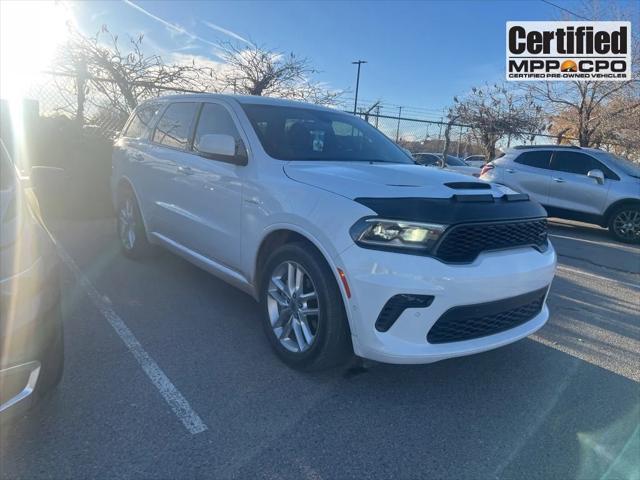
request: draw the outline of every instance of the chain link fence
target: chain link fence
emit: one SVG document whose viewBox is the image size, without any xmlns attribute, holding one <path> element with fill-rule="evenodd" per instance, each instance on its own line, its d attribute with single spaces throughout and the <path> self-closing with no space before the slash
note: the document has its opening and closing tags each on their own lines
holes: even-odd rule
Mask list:
<svg viewBox="0 0 640 480">
<path fill-rule="evenodd" d="M 23 96 L 28 105 L 37 102 L 37 109 L 41 118 L 50 119 L 64 119 L 73 120 L 82 127 L 83 135 L 99 137 L 106 139 L 113 139 L 123 127 L 130 113 L 114 107 L 109 97 L 93 86 L 102 83 L 114 83 L 109 79 L 85 78 L 83 93 L 79 94 L 78 79 L 72 75 L 50 72 L 45 72 L 37 78 L 28 83 Z M 202 93 L 192 90 L 173 88 L 154 87 L 154 90 L 166 95 L 180 93 Z M 157 95 L 150 94 L 138 100 L 142 101 Z"/>
<path fill-rule="evenodd" d="M 413 153 L 424 152 L 442 152 L 444 148 L 447 123 L 442 121 L 429 120 L 417 118 L 397 117 L 372 113 L 358 113 L 361 117 L 377 128 L 394 141 Z M 471 155 L 478 155 L 483 154 L 482 147 L 476 139 L 473 127 L 454 123 L 450 128 L 449 138 L 450 140 L 449 149 L 450 154 L 464 158 Z M 554 144 L 558 143 L 558 138 L 553 135 L 530 132 L 507 135 L 497 142 L 497 150 L 504 150 L 515 145 L 527 145 Z M 577 145 L 577 139 L 562 137 L 562 143 Z"/>
<path fill-rule="evenodd" d="M 34 115 L 49 120 L 56 119 L 60 122 L 73 120 L 82 130 L 82 136 L 101 138 L 107 140 L 113 139 L 123 127 L 129 113 L 113 107 L 110 99 L 94 87 L 101 82 L 113 82 L 106 79 L 89 78 L 82 95 L 78 95 L 78 80 L 75 76 L 51 72 L 46 72 L 27 84 L 25 97 L 28 110 L 38 112 Z M 388 112 L 392 107 L 380 105 L 375 109 L 357 114 L 394 141 L 413 153 L 422 152 L 443 152 L 447 122 L 406 116 L 401 116 L 402 108 L 398 109 L 398 115 L 382 114 L 382 110 Z M 474 134 L 474 129 L 468 125 L 452 124 L 450 131 L 449 153 L 463 158 L 470 155 L 483 154 L 482 149 Z M 558 142 L 557 136 L 533 132 L 514 135 L 507 135 L 497 142 L 497 153 L 515 145 L 532 144 L 554 144 Z M 180 93 L 203 93 L 198 91 L 175 88 L 163 88 L 155 87 L 147 96 L 139 99 L 141 101 L 153 96 Z M 576 139 L 562 137 L 562 144 L 578 144 Z M 612 146 L 601 146 L 606 149 Z"/>
</svg>

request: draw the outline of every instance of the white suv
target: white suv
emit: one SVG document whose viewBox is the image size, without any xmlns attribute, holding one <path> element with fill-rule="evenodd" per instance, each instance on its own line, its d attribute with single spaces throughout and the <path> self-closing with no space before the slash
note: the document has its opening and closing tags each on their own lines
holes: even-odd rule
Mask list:
<svg viewBox="0 0 640 480">
<path fill-rule="evenodd" d="M 180 95 L 147 102 L 137 108 L 114 147 L 112 189 L 118 216 L 118 231 L 125 254 L 136 258 L 152 250 L 152 244 L 163 246 L 252 295 L 261 304 L 266 334 L 276 353 L 289 365 L 302 368 L 320 368 L 344 362 L 351 354 L 389 363 L 426 363 L 492 349 L 519 340 L 543 326 L 550 315 L 544 301 L 554 275 L 556 255 L 546 236 L 546 216 L 542 207 L 521 194 L 448 171 L 420 167 L 383 134 L 357 117 L 328 108 L 275 99 L 216 95 Z"/>
</svg>

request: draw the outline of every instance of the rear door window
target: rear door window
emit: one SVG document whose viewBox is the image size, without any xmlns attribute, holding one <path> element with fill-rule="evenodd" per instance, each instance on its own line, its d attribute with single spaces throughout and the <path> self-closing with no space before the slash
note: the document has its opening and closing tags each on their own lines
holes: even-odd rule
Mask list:
<svg viewBox="0 0 640 480">
<path fill-rule="evenodd" d="M 153 142 L 170 147 L 185 150 L 189 148 L 189 142 L 197 111 L 200 103 L 173 103 L 167 108 L 157 124 L 153 137 Z"/>
<path fill-rule="evenodd" d="M 528 151 L 522 153 L 514 159 L 514 162 L 520 164 L 525 165 L 531 167 L 543 169 L 549 169 L 551 154 L 552 152 L 548 150 L 536 150 L 534 151 Z"/>
</svg>

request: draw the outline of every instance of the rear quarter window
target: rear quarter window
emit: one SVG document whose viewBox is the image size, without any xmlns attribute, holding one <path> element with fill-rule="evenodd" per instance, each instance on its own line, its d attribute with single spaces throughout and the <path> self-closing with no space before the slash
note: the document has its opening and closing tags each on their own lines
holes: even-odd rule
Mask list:
<svg viewBox="0 0 640 480">
<path fill-rule="evenodd" d="M 136 110 L 124 131 L 123 136 L 130 138 L 147 138 L 153 126 L 153 120 L 160 107 L 160 104 L 146 104 L 138 107 Z"/>
</svg>

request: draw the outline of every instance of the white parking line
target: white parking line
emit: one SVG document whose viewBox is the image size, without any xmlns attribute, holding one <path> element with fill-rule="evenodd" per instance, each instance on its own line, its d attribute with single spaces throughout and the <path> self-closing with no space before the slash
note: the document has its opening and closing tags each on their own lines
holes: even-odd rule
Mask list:
<svg viewBox="0 0 640 480">
<path fill-rule="evenodd" d="M 567 271 L 576 274 L 598 279 L 604 281 L 629 287 L 636 288 L 636 289 L 640 288 L 640 284 L 635 284 L 630 282 L 626 282 L 621 280 L 616 280 L 595 274 L 572 268 L 562 265 L 558 265 L 556 269 Z"/>
<path fill-rule="evenodd" d="M 207 427 L 196 412 L 192 409 L 189 403 L 173 384 L 151 356 L 147 353 L 134 335 L 124 322 L 109 305 L 75 263 L 63 247 L 57 242 L 58 252 L 61 258 L 97 308 L 113 328 L 137 361 L 152 383 L 157 389 L 179 419 L 190 433 L 195 434 L 205 431 Z"/>
<path fill-rule="evenodd" d="M 598 241 L 565 235 L 561 235 L 550 233 L 547 236 L 551 237 L 569 240 L 586 243 L 603 247 L 603 246 L 615 248 L 619 250 L 627 251 L 633 253 L 638 252 L 638 249 L 630 246 L 602 241 Z"/>
</svg>

